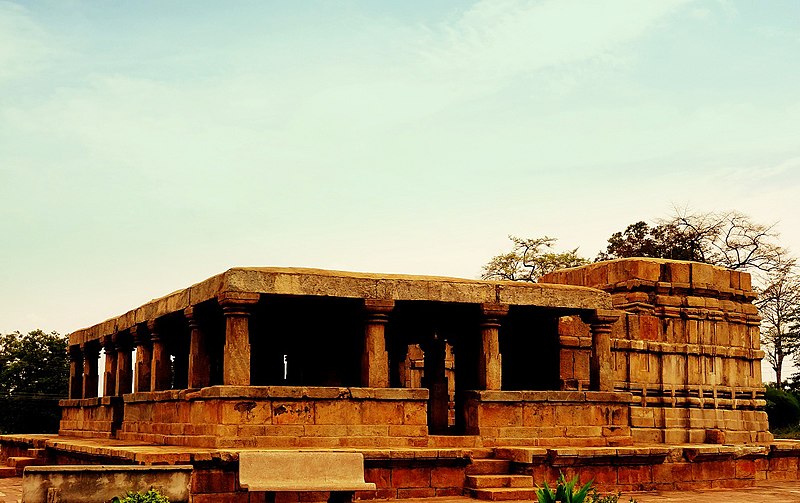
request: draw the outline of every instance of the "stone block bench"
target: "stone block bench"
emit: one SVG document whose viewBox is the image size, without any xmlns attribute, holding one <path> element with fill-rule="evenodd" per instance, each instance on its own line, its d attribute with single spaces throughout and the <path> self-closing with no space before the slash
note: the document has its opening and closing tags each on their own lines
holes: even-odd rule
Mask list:
<svg viewBox="0 0 800 503">
<path fill-rule="evenodd" d="M 376 490 L 376 484 L 364 482 L 364 463 L 363 454 L 347 452 L 272 451 L 241 451 L 239 455 L 239 485 L 251 492 L 267 492 L 272 501 L 276 492 L 330 492 L 329 503 L 340 503 L 352 501 L 353 491 Z"/>
</svg>

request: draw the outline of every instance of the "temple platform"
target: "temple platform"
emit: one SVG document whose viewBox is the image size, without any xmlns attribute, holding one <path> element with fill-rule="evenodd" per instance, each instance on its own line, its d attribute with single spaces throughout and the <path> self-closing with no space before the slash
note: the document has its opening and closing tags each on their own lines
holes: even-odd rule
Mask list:
<svg viewBox="0 0 800 503">
<path fill-rule="evenodd" d="M 657 444 L 615 447 L 470 447 L 436 446 L 437 438 L 432 436 L 430 446 L 418 448 L 313 448 L 296 450 L 360 452 L 365 457 L 365 480 L 377 484 L 377 490 L 358 492 L 355 499 L 403 499 L 469 495 L 481 499 L 532 499 L 533 487 L 545 481 L 552 483 L 561 471 L 568 477 L 578 475 L 583 482 L 592 479 L 602 491 L 665 491 L 755 487 L 759 484 L 800 480 L 800 441 L 777 441 L 762 445 Z M 2 435 L 0 439 L 2 449 L 1 462 L 31 448 L 42 449 L 47 464 L 82 464 L 193 465 L 191 493 L 196 501 L 235 501 L 247 494 L 238 484 L 238 454 L 246 449 L 218 449 L 159 445 L 122 440 L 39 435 Z M 504 487 L 503 477 L 516 476 L 515 487 Z M 321 494 L 316 497 L 303 495 L 304 501 L 326 500 L 327 495 Z M 297 501 L 298 495 L 287 494 L 284 501 Z M 490 487 L 490 478 L 500 487 Z"/>
</svg>

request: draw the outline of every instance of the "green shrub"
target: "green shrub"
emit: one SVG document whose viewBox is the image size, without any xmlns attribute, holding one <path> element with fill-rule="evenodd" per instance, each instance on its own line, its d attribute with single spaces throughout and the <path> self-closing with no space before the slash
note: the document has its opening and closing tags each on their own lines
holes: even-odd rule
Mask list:
<svg viewBox="0 0 800 503">
<path fill-rule="evenodd" d="M 621 493 L 601 495 L 593 485 L 593 480 L 591 480 L 583 486 L 578 487 L 578 475 L 568 482 L 561 472 L 555 488 L 551 489 L 545 481 L 543 487 L 539 487 L 537 491 L 538 503 L 554 503 L 558 502 L 565 503 L 599 503 L 618 503 Z M 630 498 L 630 503 L 636 503 L 635 499 Z"/>
<path fill-rule="evenodd" d="M 768 384 L 765 395 L 766 405 L 765 409 L 768 415 L 770 429 L 774 429 L 785 428 L 795 426 L 800 422 L 800 404 L 797 399 L 792 394 L 779 389 Z"/>
<path fill-rule="evenodd" d="M 162 495 L 157 491 L 152 488 L 145 493 L 128 491 L 124 497 L 115 497 L 112 501 L 112 503 L 169 503 L 169 499 L 165 496 Z"/>
<path fill-rule="evenodd" d="M 579 488 L 574 487 L 578 484 L 578 475 L 568 482 L 561 472 L 555 489 L 551 489 L 545 480 L 542 487 L 537 490 L 537 495 L 539 503 L 553 503 L 557 502 L 566 503 L 583 503 L 590 491 L 593 485 L 593 479 L 586 484 Z"/>
</svg>

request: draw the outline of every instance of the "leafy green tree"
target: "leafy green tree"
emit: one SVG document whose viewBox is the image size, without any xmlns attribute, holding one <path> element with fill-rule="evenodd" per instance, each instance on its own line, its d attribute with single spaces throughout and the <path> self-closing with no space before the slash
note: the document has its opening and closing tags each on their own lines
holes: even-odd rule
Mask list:
<svg viewBox="0 0 800 503">
<path fill-rule="evenodd" d="M 542 276 L 555 270 L 588 264 L 588 260 L 579 256 L 577 248 L 563 252 L 551 251 L 557 240 L 546 236 L 540 238 L 528 239 L 512 236 L 508 236 L 513 244 L 511 251 L 493 257 L 482 269 L 481 279 L 490 280 L 528 281 L 535 282 Z"/>
<path fill-rule="evenodd" d="M 630 225 L 622 232 L 615 232 L 608 240 L 608 245 L 606 251 L 599 254 L 596 260 L 605 260 L 617 258 L 634 257 L 668 258 L 678 260 L 700 260 L 700 255 L 697 249 L 697 245 L 694 241 L 684 234 L 674 225 L 670 223 L 659 224 L 652 227 L 642 220 Z"/>
<path fill-rule="evenodd" d="M 60 414 L 57 401 L 67 396 L 69 369 L 66 338 L 54 332 L 48 334 L 38 329 L 23 335 L 17 332 L 0 335 L 0 431 L 7 433 L 28 433 L 57 431 Z"/>
<path fill-rule="evenodd" d="M 770 429 L 793 427 L 797 426 L 800 419 L 800 404 L 794 395 L 771 385 L 767 385 L 765 396 L 766 404 L 765 409 L 768 415 Z"/>
</svg>

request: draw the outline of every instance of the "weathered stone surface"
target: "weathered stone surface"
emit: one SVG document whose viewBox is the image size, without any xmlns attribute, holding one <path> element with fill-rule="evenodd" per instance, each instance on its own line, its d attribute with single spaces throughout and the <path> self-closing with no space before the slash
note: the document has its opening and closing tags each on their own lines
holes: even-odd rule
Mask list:
<svg viewBox="0 0 800 503">
<path fill-rule="evenodd" d="M 250 451 L 244 451 L 239 454 L 239 484 L 250 491 L 341 491 L 376 490 L 376 484 L 364 482 L 364 459 L 361 453 L 335 452 Z"/>
<path fill-rule="evenodd" d="M 24 474 L 22 486 L 23 500 L 28 503 L 48 503 L 54 501 L 80 501 L 89 503 L 110 501 L 114 496 L 123 496 L 129 491 L 146 491 L 153 487 L 174 502 L 189 502 L 190 479 L 193 467 L 189 465 L 157 466 L 126 466 L 118 465 L 110 466 L 101 465 L 97 466 L 51 466 L 27 467 Z"/>
<path fill-rule="evenodd" d="M 420 300 L 467 303 L 501 303 L 570 309 L 602 309 L 612 307 L 608 295 L 594 289 L 552 284 L 526 284 L 511 282 L 494 282 L 442 277 L 361 273 L 295 268 L 234 268 L 187 288 L 154 300 L 135 310 L 91 327 L 73 332 L 70 336 L 70 345 L 97 339 L 131 327 L 187 308 L 218 297 L 240 293 L 300 295 L 392 300 Z"/>
</svg>

